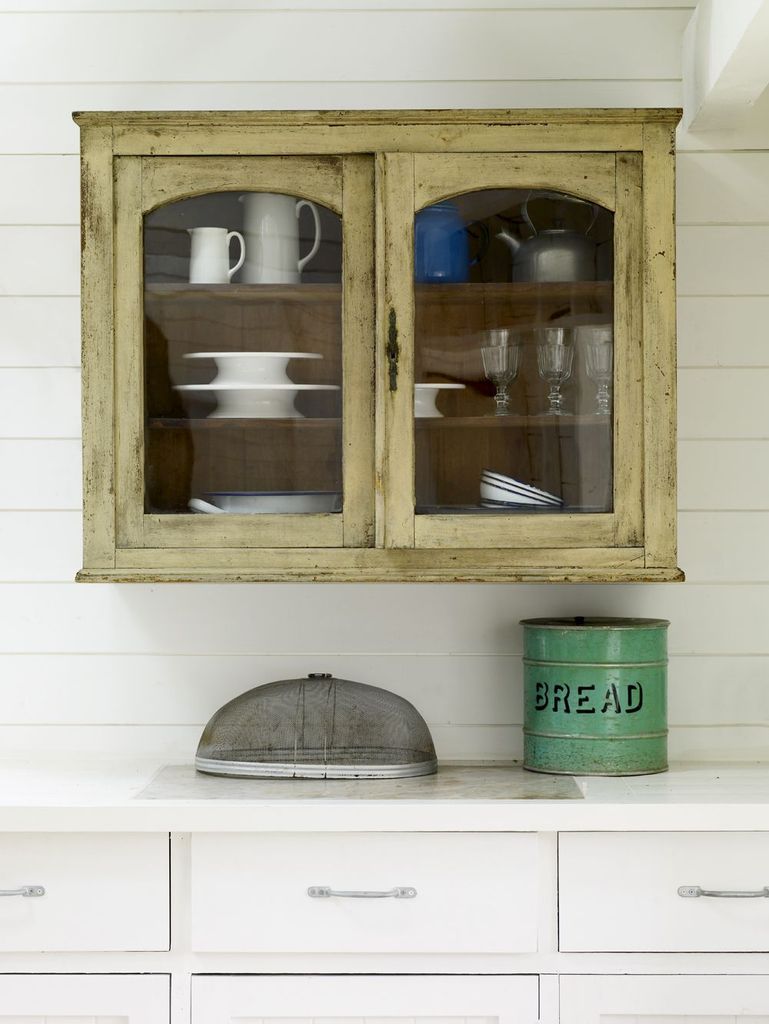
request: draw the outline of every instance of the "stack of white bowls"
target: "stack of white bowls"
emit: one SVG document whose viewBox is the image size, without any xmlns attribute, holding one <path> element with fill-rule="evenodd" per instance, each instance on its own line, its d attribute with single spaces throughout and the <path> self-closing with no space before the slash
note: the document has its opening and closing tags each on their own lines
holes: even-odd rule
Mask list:
<svg viewBox="0 0 769 1024">
<path fill-rule="evenodd" d="M 484 469 L 481 476 L 480 493 L 482 506 L 488 508 L 511 509 L 537 509 L 549 508 L 555 511 L 562 508 L 563 502 L 561 498 L 511 477 Z"/>
</svg>

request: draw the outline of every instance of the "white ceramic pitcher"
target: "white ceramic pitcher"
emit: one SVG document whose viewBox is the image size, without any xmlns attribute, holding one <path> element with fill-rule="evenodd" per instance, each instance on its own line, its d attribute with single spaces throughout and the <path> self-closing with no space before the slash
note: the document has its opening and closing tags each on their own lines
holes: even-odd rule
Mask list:
<svg viewBox="0 0 769 1024">
<path fill-rule="evenodd" d="M 282 194 L 253 192 L 238 196 L 244 208 L 244 232 L 247 242 L 247 257 L 240 280 L 249 283 L 299 283 L 302 269 L 317 254 L 321 240 L 320 218 L 317 208 L 312 202 Z M 315 224 L 315 240 L 308 254 L 299 259 L 299 215 L 302 207 L 307 207 L 312 213 Z"/>
<path fill-rule="evenodd" d="M 246 252 L 245 240 L 239 232 L 217 227 L 198 227 L 187 230 L 191 237 L 191 249 L 189 269 L 189 283 L 228 283 L 236 272 L 244 263 Z M 230 267 L 229 246 L 232 238 L 237 238 L 240 244 L 240 255 L 234 266 Z"/>
</svg>

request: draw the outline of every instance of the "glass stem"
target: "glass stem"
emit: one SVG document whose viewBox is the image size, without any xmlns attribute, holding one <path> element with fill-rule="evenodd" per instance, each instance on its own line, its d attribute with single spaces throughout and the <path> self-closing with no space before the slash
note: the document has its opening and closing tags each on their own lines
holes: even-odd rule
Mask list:
<svg viewBox="0 0 769 1024">
<path fill-rule="evenodd" d="M 497 385 L 495 397 L 495 415 L 506 415 L 509 411 L 509 399 L 507 387 L 503 382 Z"/>
<path fill-rule="evenodd" d="M 598 388 L 597 393 L 597 413 L 601 415 L 608 415 L 610 412 L 610 389 L 608 383 L 601 383 Z"/>
<path fill-rule="evenodd" d="M 562 402 L 561 387 L 560 383 L 551 383 L 548 396 L 551 414 L 558 414 L 561 412 Z"/>
</svg>

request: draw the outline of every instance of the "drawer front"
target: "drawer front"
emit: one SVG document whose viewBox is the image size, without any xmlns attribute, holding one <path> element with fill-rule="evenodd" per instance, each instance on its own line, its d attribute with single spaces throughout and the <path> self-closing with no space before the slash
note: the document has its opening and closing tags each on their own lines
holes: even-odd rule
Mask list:
<svg viewBox="0 0 769 1024">
<path fill-rule="evenodd" d="M 14 890 L 24 886 L 43 886 L 46 894 L 39 897 L 7 896 L 0 898 L 0 951 L 97 951 L 164 950 L 169 948 L 169 843 L 167 834 L 88 834 L 61 833 L 7 834 L 0 836 L 0 890 Z"/>
<path fill-rule="evenodd" d="M 644 833 L 568 834 L 559 835 L 559 946 L 563 951 L 652 952 L 744 952 L 769 950 L 769 898 L 684 898 L 677 893 L 680 886 L 697 887 L 710 891 L 760 891 L 769 884 L 769 833 Z"/>
<path fill-rule="evenodd" d="M 276 978 L 264 977 L 194 977 L 192 984 L 192 1024 L 232 1024 L 253 1021 L 269 1024 L 385 1024 L 538 1024 L 538 978 L 534 976 L 503 977 L 463 976 L 383 976 L 370 977 L 337 976 Z"/>
<path fill-rule="evenodd" d="M 537 949 L 537 837 L 532 834 L 358 834 L 195 835 L 192 840 L 192 945 L 194 950 L 222 952 L 305 952 L 344 953 L 531 952 Z M 328 887 L 335 891 L 389 891 L 397 887 L 414 887 L 414 898 L 381 898 L 309 897 L 309 887 Z"/>
<path fill-rule="evenodd" d="M 87 975 L 36 974 L 32 975 L 0 975 L 0 1024 L 168 1024 L 170 993 L 170 978 L 166 975 Z"/>
</svg>

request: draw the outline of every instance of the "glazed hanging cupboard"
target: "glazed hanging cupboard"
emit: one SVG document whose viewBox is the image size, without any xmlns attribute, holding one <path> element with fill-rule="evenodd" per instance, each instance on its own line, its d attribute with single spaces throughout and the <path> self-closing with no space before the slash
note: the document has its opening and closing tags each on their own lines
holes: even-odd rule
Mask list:
<svg viewBox="0 0 769 1024">
<path fill-rule="evenodd" d="M 84 580 L 677 580 L 675 530 L 675 341 L 672 135 L 679 111 L 541 111 L 81 114 L 83 212 Z"/>
</svg>

